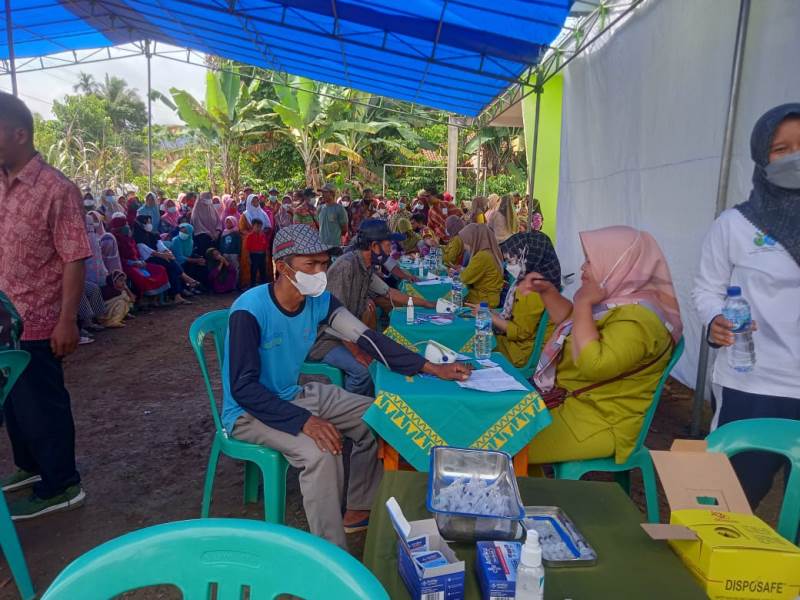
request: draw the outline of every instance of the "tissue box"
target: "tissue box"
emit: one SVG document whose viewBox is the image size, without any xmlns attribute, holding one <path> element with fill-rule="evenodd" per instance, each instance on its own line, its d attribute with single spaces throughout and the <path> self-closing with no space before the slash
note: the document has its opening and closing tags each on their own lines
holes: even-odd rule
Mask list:
<svg viewBox="0 0 800 600">
<path fill-rule="evenodd" d="M 397 551 L 398 557 L 398 570 L 413 600 L 464 600 L 464 591 L 465 563 L 460 561 L 448 545 L 440 536 L 435 521 L 431 519 L 408 522 L 396 500 L 393 496 L 386 503 L 392 523 L 398 535 Z M 443 559 L 447 560 L 447 564 L 441 564 Z"/>
<path fill-rule="evenodd" d="M 490 600 L 511 599 L 515 598 L 515 588 L 516 574 L 519 563 L 522 544 L 517 542 L 489 541 L 477 542 L 476 568 L 483 600 Z"/>
</svg>

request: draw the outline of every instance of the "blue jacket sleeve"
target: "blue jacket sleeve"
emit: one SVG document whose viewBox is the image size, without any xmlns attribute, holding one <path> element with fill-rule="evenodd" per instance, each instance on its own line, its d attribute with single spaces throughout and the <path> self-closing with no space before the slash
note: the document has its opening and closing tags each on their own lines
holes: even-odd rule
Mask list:
<svg viewBox="0 0 800 600">
<path fill-rule="evenodd" d="M 229 381 L 231 393 L 234 399 L 244 410 L 267 426 L 297 436 L 312 413 L 307 410 L 281 398 L 261 384 L 259 380 L 262 367 L 259 356 L 260 336 L 260 327 L 255 317 L 247 311 L 239 310 L 232 313 L 229 318 Z"/>
</svg>

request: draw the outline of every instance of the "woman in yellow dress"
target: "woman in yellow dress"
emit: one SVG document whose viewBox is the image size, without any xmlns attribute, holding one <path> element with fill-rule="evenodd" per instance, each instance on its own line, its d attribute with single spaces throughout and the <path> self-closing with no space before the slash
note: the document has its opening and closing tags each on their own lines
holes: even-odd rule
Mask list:
<svg viewBox="0 0 800 600">
<path fill-rule="evenodd" d="M 667 262 L 655 239 L 648 233 L 624 225 L 580 233 L 586 260 L 582 268 L 582 285 L 571 302 L 562 296 L 550 281 L 540 281 L 539 273 L 530 273 L 520 285 L 539 293 L 556 328 L 542 353 L 534 380 L 537 387 L 555 408 L 551 409 L 552 423 L 534 438 L 529 447 L 529 460 L 534 464 L 613 457 L 618 464 L 626 461 L 633 449 L 660 378 L 682 333 L 681 317 Z"/>
<path fill-rule="evenodd" d="M 468 254 L 469 258 L 467 265 L 460 273 L 460 280 L 468 287 L 468 293 L 465 299 L 465 303 L 476 304 L 487 302 L 490 308 L 497 308 L 500 303 L 500 294 L 504 286 L 503 269 L 503 257 L 494 235 L 487 225 L 471 224 L 465 227 L 457 234 L 464 246 L 464 252 Z"/>
</svg>

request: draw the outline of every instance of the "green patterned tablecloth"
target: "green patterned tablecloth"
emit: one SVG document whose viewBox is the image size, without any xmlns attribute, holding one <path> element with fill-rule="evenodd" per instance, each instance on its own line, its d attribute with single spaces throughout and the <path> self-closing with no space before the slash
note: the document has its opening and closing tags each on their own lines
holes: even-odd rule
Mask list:
<svg viewBox="0 0 800 600">
<path fill-rule="evenodd" d="M 407 295 L 421 297 L 427 300 L 434 302 L 440 298 L 448 296 L 452 288 L 452 283 L 439 283 L 428 285 L 420 285 L 411 283 L 410 281 L 404 280 L 400 286 L 400 290 Z"/>
<path fill-rule="evenodd" d="M 406 324 L 406 308 L 399 308 L 392 311 L 390 318 L 390 325 L 384 332 L 388 337 L 413 350 L 423 352 L 427 340 L 434 340 L 458 352 L 471 355 L 474 350 L 473 344 L 475 323 L 474 317 L 470 314 L 455 317 L 451 324 L 439 325 L 429 322 L 422 322 L 411 325 Z M 435 314 L 435 309 L 415 308 L 415 317 Z"/>
<path fill-rule="evenodd" d="M 526 390 L 491 393 L 461 388 L 454 382 L 423 375 L 408 377 L 390 371 L 378 363 L 374 376 L 376 399 L 364 415 L 364 420 L 411 465 L 419 471 L 428 471 L 430 448 L 439 445 L 479 448 L 504 451 L 513 456 L 525 447 L 534 436 L 552 421 L 541 397 L 503 355 L 495 353 L 491 359 L 526 386 Z"/>
</svg>

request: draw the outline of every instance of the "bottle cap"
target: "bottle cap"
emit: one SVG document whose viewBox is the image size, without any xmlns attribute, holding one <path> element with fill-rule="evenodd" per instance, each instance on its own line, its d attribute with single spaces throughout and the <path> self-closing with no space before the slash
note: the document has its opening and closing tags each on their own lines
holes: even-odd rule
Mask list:
<svg viewBox="0 0 800 600">
<path fill-rule="evenodd" d="M 488 308 L 488 302 L 481 302 L 479 306 L 481 307 L 479 308 Z"/>
<path fill-rule="evenodd" d="M 732 297 L 736 297 L 741 296 L 741 287 L 737 286 L 729 286 L 727 289 L 727 296 Z"/>
<path fill-rule="evenodd" d="M 541 566 L 542 562 L 542 552 L 539 540 L 538 532 L 532 529 L 527 531 L 527 536 L 521 551 L 520 562 L 526 566 L 535 567 Z"/>
</svg>

